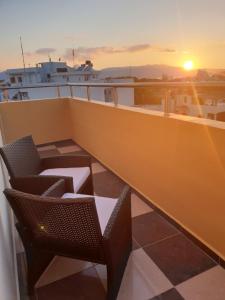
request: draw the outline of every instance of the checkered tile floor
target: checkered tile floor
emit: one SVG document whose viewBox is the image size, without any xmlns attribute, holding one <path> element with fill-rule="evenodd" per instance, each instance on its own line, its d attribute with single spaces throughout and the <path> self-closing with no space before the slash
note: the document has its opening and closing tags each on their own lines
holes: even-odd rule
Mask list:
<svg viewBox="0 0 225 300">
<path fill-rule="evenodd" d="M 118 296 L 117 300 L 179 300 L 183 299 L 192 300 L 225 300 L 225 270 L 169 223 L 143 201 L 141 196 L 133 192 L 132 197 L 133 251 L 129 259 Z M 106 291 L 106 271 L 104 266 L 66 258 L 56 257 L 38 283 L 36 293 L 36 299 L 43 300 L 97 299 L 98 300 L 105 299 Z M 117 197 L 125 184 L 120 179 L 93 158 L 93 175 L 95 194 L 100 196 Z M 42 157 L 61 154 L 66 155 L 87 153 L 71 141 L 64 141 L 50 145 L 39 147 L 39 152 Z M 25 282 L 24 253 L 19 253 L 18 260 L 21 294 L 21 299 L 27 299 L 25 292 Z"/>
</svg>

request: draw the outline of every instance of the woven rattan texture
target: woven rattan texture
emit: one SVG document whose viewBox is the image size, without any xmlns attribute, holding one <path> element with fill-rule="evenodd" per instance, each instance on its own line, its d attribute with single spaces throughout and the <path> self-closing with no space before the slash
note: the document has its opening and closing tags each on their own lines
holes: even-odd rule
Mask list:
<svg viewBox="0 0 225 300">
<path fill-rule="evenodd" d="M 35 246 L 47 251 L 52 251 L 59 254 L 76 255 L 81 258 L 92 257 L 102 260 L 102 237 L 96 209 L 94 199 L 90 198 L 60 200 L 56 198 L 43 197 L 27 194 L 13 190 L 7 189 L 5 192 L 6 196 L 10 203 L 18 220 L 25 228 L 29 229 L 31 240 Z"/>
<path fill-rule="evenodd" d="M 38 174 L 40 171 L 40 158 L 35 145 L 31 136 L 28 136 L 21 138 L 10 144 L 3 146 L 0 150 L 0 152 L 7 167 L 9 174 L 11 178 L 16 177 L 34 174 Z"/>
</svg>

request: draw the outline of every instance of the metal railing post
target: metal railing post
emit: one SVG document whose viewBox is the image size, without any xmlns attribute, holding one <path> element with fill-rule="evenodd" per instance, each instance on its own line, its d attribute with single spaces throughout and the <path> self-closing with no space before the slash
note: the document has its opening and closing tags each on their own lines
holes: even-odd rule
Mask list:
<svg viewBox="0 0 225 300">
<path fill-rule="evenodd" d="M 69 87 L 70 89 L 70 95 L 72 99 L 73 97 L 73 86 L 70 85 Z"/>
<path fill-rule="evenodd" d="M 8 89 L 4 89 L 3 92 L 3 101 L 5 101 L 9 102 L 9 90 Z"/>
<path fill-rule="evenodd" d="M 170 112 L 169 108 L 170 94 L 171 91 L 168 89 L 165 94 L 164 107 L 164 116 L 167 117 L 168 117 Z"/>
<path fill-rule="evenodd" d="M 61 98 L 60 87 L 61 86 L 57 86 L 57 97 L 60 98 Z"/>
<path fill-rule="evenodd" d="M 113 87 L 113 100 L 114 106 L 118 106 L 118 97 L 117 88 L 115 87 Z"/>
<path fill-rule="evenodd" d="M 18 93 L 19 99 L 21 102 L 23 100 L 23 96 L 21 91 L 19 89 Z"/>
<path fill-rule="evenodd" d="M 89 102 L 90 100 L 90 88 L 91 87 L 87 86 L 87 98 Z"/>
<path fill-rule="evenodd" d="M 217 99 L 213 99 L 213 103 L 212 104 L 213 106 L 217 106 L 218 102 L 218 100 Z"/>
</svg>

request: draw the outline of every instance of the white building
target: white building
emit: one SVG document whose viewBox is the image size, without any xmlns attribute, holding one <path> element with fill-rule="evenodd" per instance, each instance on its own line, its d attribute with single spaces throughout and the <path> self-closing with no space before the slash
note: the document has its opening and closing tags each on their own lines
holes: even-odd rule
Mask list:
<svg viewBox="0 0 225 300">
<path fill-rule="evenodd" d="M 17 86 L 21 86 L 29 84 L 47 83 L 60 82 L 60 83 L 67 82 L 71 82 L 88 81 L 97 78 L 99 72 L 93 69 L 93 65 L 89 59 L 83 64 L 78 67 L 74 68 L 69 66 L 64 62 L 58 61 L 60 62 L 52 62 L 51 60 L 48 62 L 37 63 L 36 67 L 21 68 L 13 69 L 9 69 L 4 72 L 2 76 L 5 78 L 4 83 L 11 87 Z"/>
<path fill-rule="evenodd" d="M 133 79 L 123 79 L 119 78 L 109 79 L 98 79 L 99 71 L 94 70 L 91 61 L 87 61 L 77 68 L 71 68 L 64 62 L 50 62 L 38 63 L 35 68 L 17 69 L 9 69 L 4 72 L 4 79 L 1 83 L 0 90 L 0 101 L 4 101 L 4 99 L 17 100 L 25 100 L 46 99 L 59 97 L 71 97 L 71 89 L 72 91 L 73 97 L 87 98 L 87 91 L 86 87 L 81 87 L 77 86 L 71 88 L 67 86 L 59 86 L 68 83 L 110 83 L 124 83 L 133 82 Z M 105 86 L 107 87 L 90 87 L 90 99 L 105 102 L 114 102 L 114 96 L 116 96 L 119 104 L 130 106 L 134 105 L 134 88 L 117 88 L 116 93 L 114 88 Z M 57 83 L 59 83 L 58 88 Z"/>
</svg>

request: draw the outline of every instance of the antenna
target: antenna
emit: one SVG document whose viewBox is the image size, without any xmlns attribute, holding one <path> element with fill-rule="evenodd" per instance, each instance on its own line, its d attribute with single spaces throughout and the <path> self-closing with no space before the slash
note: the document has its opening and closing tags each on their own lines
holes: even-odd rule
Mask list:
<svg viewBox="0 0 225 300">
<path fill-rule="evenodd" d="M 21 51 L 23 63 L 24 72 L 25 74 L 25 61 L 23 48 L 21 35 L 20 37 L 20 41 Z"/>
<path fill-rule="evenodd" d="M 129 76 L 132 77 L 131 74 L 132 76 L 132 66 L 130 64 L 129 69 Z"/>
<path fill-rule="evenodd" d="M 51 57 L 49 52 L 48 55 L 49 62 L 51 62 Z"/>
<path fill-rule="evenodd" d="M 73 61 L 73 68 L 75 66 L 74 63 L 75 51 L 73 47 L 72 51 Z"/>
</svg>

